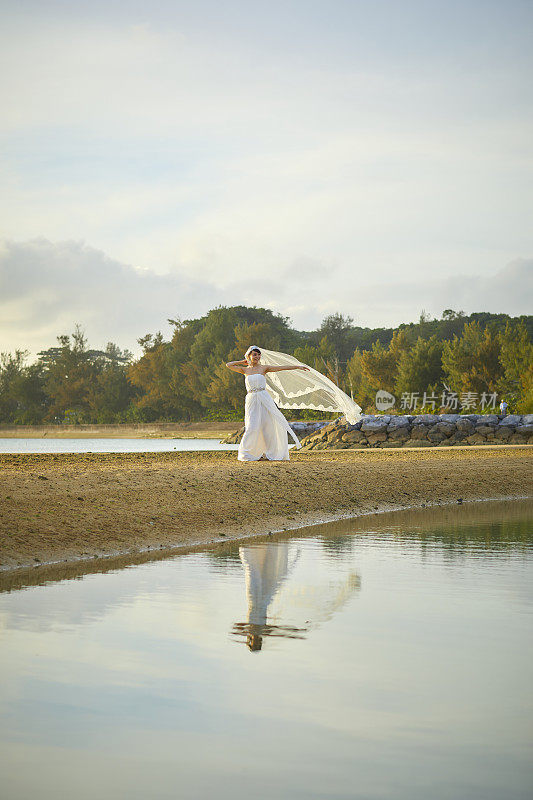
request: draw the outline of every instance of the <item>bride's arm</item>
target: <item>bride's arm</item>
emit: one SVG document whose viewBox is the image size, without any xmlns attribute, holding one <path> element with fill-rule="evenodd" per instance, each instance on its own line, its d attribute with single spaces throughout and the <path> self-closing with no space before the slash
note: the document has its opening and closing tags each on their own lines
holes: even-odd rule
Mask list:
<svg viewBox="0 0 533 800">
<path fill-rule="evenodd" d="M 249 364 L 245 359 L 240 361 L 234 361 L 226 363 L 226 367 L 236 372 L 243 374 L 243 368 Z"/>
<path fill-rule="evenodd" d="M 309 371 L 309 367 L 302 365 L 296 366 L 265 366 L 264 371 L 266 373 L 271 372 L 275 372 L 289 370 L 305 370 Z"/>
</svg>

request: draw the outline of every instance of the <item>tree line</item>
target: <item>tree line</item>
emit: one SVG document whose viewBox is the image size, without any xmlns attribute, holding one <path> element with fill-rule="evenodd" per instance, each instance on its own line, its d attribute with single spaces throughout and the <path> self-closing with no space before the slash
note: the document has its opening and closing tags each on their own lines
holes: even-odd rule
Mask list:
<svg viewBox="0 0 533 800">
<path fill-rule="evenodd" d="M 400 324 L 397 328 L 365 328 L 354 325 L 352 318 L 338 314 L 328 315 L 316 331 L 298 331 L 291 327 L 289 319 L 268 309 L 237 306 L 215 308 L 197 320 L 169 319 L 173 334 L 167 342 L 160 332 L 139 338 L 142 354 L 137 359 L 110 341 L 104 351 L 90 349 L 83 330 L 76 324 L 73 334 L 57 336 L 58 345 L 41 352 L 33 363 L 28 363 L 28 351 L 18 350 L 0 355 L 0 422 L 17 424 L 146 422 L 242 418 L 245 393 L 243 378 L 225 368 L 225 361 L 240 359 L 250 343 L 288 353 L 322 372 L 356 400 L 366 412 L 376 412 L 376 393 L 381 390 L 395 397 L 394 412 L 492 411 L 502 397 L 516 413 L 533 413 L 533 317 L 483 313 L 467 315 L 446 308 L 440 319 L 431 319 L 423 311 L 417 323 Z"/>
</svg>

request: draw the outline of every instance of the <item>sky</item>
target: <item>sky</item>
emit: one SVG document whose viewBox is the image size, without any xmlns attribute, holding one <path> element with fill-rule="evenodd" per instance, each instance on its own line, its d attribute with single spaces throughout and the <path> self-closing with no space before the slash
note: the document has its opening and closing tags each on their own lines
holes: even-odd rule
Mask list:
<svg viewBox="0 0 533 800">
<path fill-rule="evenodd" d="M 327 314 L 341 312 L 365 327 L 390 326 L 417 319 L 422 310 L 438 318 L 444 309 L 525 314 L 533 310 L 533 3 L 519 1 L 327 0 L 151 2 L 4 2 L 0 38 L 0 352 L 26 348 L 32 355 L 81 324 L 93 348 L 111 341 L 138 353 L 137 339 L 147 333 L 170 333 L 168 318 L 191 319 L 221 304 L 266 306 L 290 318 L 297 329 L 315 329 Z"/>
</svg>

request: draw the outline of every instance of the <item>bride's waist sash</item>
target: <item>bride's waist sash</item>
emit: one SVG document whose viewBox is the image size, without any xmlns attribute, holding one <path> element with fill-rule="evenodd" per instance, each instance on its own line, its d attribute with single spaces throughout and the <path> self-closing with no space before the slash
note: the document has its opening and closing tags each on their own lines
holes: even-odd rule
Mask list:
<svg viewBox="0 0 533 800">
<path fill-rule="evenodd" d="M 262 387 L 253 387 L 249 389 L 248 388 L 247 394 L 249 394 L 262 391 L 266 391 L 266 388 Z"/>
</svg>

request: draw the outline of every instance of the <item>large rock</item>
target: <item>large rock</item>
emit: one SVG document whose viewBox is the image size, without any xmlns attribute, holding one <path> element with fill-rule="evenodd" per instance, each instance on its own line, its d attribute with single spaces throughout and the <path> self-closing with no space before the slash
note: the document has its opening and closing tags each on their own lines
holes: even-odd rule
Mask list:
<svg viewBox="0 0 533 800">
<path fill-rule="evenodd" d="M 477 433 L 475 433 L 467 437 L 466 441 L 470 444 L 474 445 L 479 444 L 485 444 L 486 442 L 485 438 L 481 435 Z"/>
<path fill-rule="evenodd" d="M 375 432 L 367 434 L 367 441 L 370 446 L 374 446 L 387 440 L 387 436 L 386 432 Z"/>
<path fill-rule="evenodd" d="M 437 426 L 432 426 L 428 432 L 427 437 L 432 443 L 438 444 L 444 440 L 448 438 L 445 433 L 441 432 L 437 430 Z"/>
<path fill-rule="evenodd" d="M 437 431 L 442 434 L 448 436 L 455 432 L 456 428 L 455 423 L 445 421 L 441 421 L 436 423 L 433 427 L 433 430 Z"/>
<path fill-rule="evenodd" d="M 439 415 L 439 420 L 444 422 L 451 423 L 457 423 L 457 421 L 461 419 L 461 415 L 457 414 L 441 414 L 443 415 Z"/>
<path fill-rule="evenodd" d="M 336 443 L 340 441 L 344 435 L 344 430 L 342 428 L 332 431 L 327 437 L 327 443 L 332 444 Z"/>
<path fill-rule="evenodd" d="M 322 440 L 320 434 L 313 434 L 309 436 L 302 440 L 302 444 L 314 444 Z"/>
<path fill-rule="evenodd" d="M 361 441 L 366 438 L 364 433 L 359 430 L 354 430 L 346 432 L 341 436 L 342 442 L 349 443 L 357 443 Z"/>
<path fill-rule="evenodd" d="M 464 417 L 460 417 L 456 422 L 456 426 L 457 430 L 466 432 L 473 431 L 474 427 L 473 421 L 468 418 Z"/>
<path fill-rule="evenodd" d="M 381 433 L 387 431 L 387 423 L 382 421 L 378 419 L 363 422 L 361 426 L 361 430 L 366 433 Z"/>
<path fill-rule="evenodd" d="M 431 425 L 437 422 L 438 418 L 436 415 L 428 414 L 422 414 L 414 417 L 413 421 L 413 425 L 421 425 L 419 424 L 427 425 Z"/>
<path fill-rule="evenodd" d="M 508 440 L 513 435 L 514 431 L 514 427 L 510 426 L 505 427 L 501 427 L 497 428 L 494 434 L 495 439 L 504 440 Z"/>
<path fill-rule="evenodd" d="M 533 414 L 522 415 L 522 424 L 526 425 L 533 424 Z"/>
<path fill-rule="evenodd" d="M 499 426 L 515 426 L 521 424 L 523 418 L 519 415 L 508 415 L 502 419 Z"/>
<path fill-rule="evenodd" d="M 406 441 L 410 438 L 409 430 L 407 426 L 401 427 L 396 427 L 391 430 L 389 425 L 388 430 L 388 436 L 390 440 L 395 441 Z"/>
<path fill-rule="evenodd" d="M 241 439 L 244 434 L 245 428 L 243 427 L 231 435 L 230 433 L 228 436 L 221 440 L 221 443 L 228 444 L 240 444 Z"/>
<path fill-rule="evenodd" d="M 477 419 L 480 424 L 496 425 L 499 423 L 499 419 L 498 415 L 493 414 L 493 415 L 488 414 L 486 415 L 477 415 Z"/>
<path fill-rule="evenodd" d="M 453 445 L 454 444 L 464 443 L 464 440 L 469 436 L 469 432 L 462 430 L 456 430 L 449 438 L 445 440 L 447 444 Z"/>
<path fill-rule="evenodd" d="M 348 432 L 354 430 L 360 430 L 362 424 L 361 420 L 356 423 L 352 425 L 350 424 L 346 424 L 345 428 L 347 433 Z"/>
<path fill-rule="evenodd" d="M 411 432 L 411 441 L 415 441 L 427 439 L 427 433 L 429 429 L 427 425 L 419 424 L 417 425 L 413 425 L 413 428 Z"/>
<path fill-rule="evenodd" d="M 390 420 L 387 427 L 389 432 L 394 430 L 398 428 L 408 428 L 410 423 L 408 417 L 404 415 L 392 416 Z"/>
<path fill-rule="evenodd" d="M 529 423 L 523 424 L 516 426 L 516 434 L 529 435 L 533 434 L 533 422 Z M 529 416 L 533 416 L 533 415 L 527 415 Z"/>
<path fill-rule="evenodd" d="M 477 425 L 475 429 L 475 432 L 482 435 L 492 434 L 495 432 L 496 428 L 495 426 L 487 425 Z"/>
</svg>

